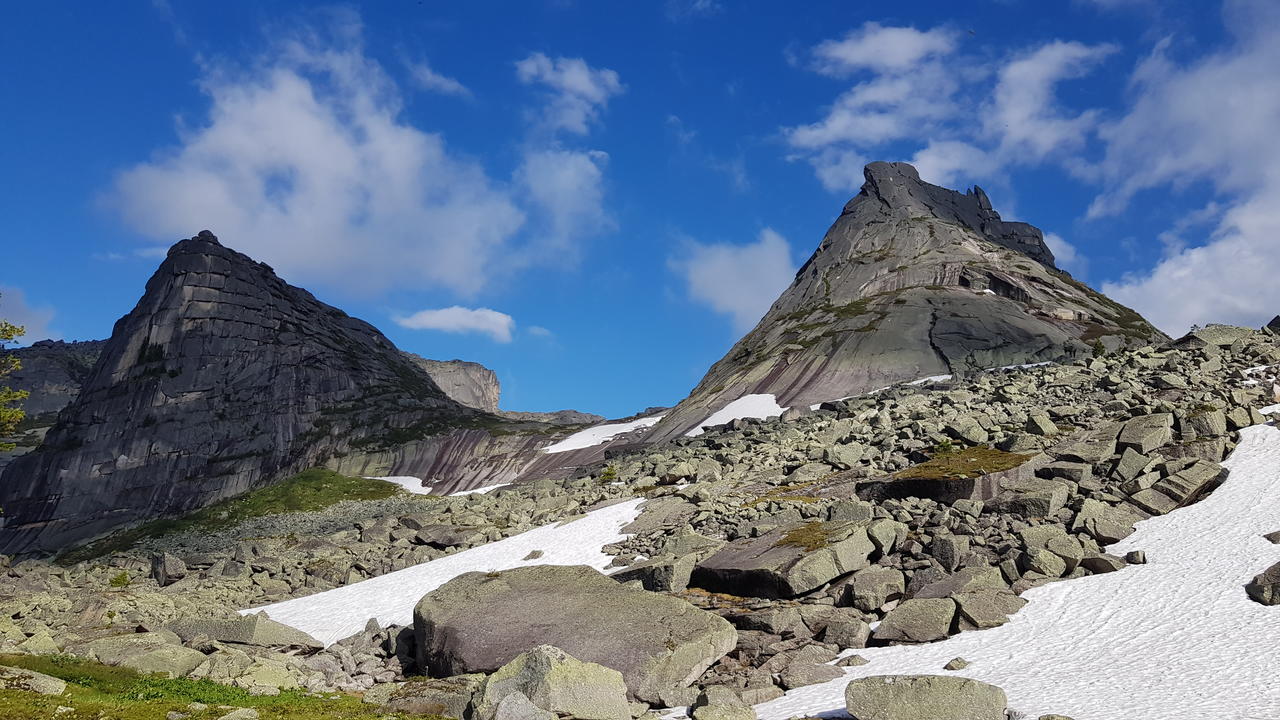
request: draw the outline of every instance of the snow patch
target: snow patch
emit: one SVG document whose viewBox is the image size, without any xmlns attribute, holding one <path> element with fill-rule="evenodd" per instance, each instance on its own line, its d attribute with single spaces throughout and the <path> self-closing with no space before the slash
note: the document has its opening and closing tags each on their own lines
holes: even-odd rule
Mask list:
<svg viewBox="0 0 1280 720">
<path fill-rule="evenodd" d="M 430 494 L 430 488 L 425 487 L 423 479 L 411 476 L 384 476 L 378 477 L 366 476 L 365 479 L 380 480 L 392 483 L 398 485 L 407 491 L 414 494 Z"/>
<path fill-rule="evenodd" d="M 1025 592 L 1030 603 L 999 628 L 964 633 L 934 644 L 861 649 L 857 652 L 871 662 L 846 669 L 845 678 L 798 689 L 756 708 L 760 720 L 780 720 L 793 717 L 845 717 L 843 691 L 853 678 L 889 674 L 947 674 L 942 665 L 960 655 L 972 664 L 955 674 L 1000 686 L 1008 694 L 1009 706 L 1031 717 L 1052 713 L 1093 720 L 1232 718 L 1236 720 L 1274 719 L 1280 703 L 1280 678 L 1275 671 L 1275 649 L 1280 643 L 1280 611 L 1250 601 L 1242 587 L 1255 575 L 1280 560 L 1280 548 L 1261 536 L 1280 527 L 1280 429 L 1268 425 L 1243 429 L 1240 444 L 1225 464 L 1231 471 L 1225 483 L 1204 500 L 1170 514 L 1138 523 L 1136 533 L 1107 549 L 1115 555 L 1142 548 L 1149 564 L 1129 566 L 1118 572 L 1057 582 Z"/>
<path fill-rule="evenodd" d="M 660 414 L 624 423 L 603 424 L 580 431 L 558 442 L 543 448 L 546 453 L 558 453 L 590 447 L 604 443 L 619 435 L 639 429 L 653 426 L 665 416 Z"/>
<path fill-rule="evenodd" d="M 413 609 L 422 596 L 458 576 L 468 572 L 489 572 L 536 564 L 557 565 L 587 565 L 603 572 L 613 558 L 603 552 L 603 546 L 626 539 L 621 529 L 638 518 L 642 498 L 601 508 L 571 521 L 547 525 L 510 537 L 357 583 L 304 597 L 240 611 L 244 615 L 266 610 L 270 618 L 308 633 L 327 646 L 363 630 L 369 618 L 375 618 L 382 625 L 411 625 Z M 531 560 L 524 560 L 533 549 L 542 551 L 542 556 Z"/>
<path fill-rule="evenodd" d="M 705 428 L 724 424 L 740 418 L 756 418 L 760 419 L 779 416 L 788 408 L 778 406 L 774 394 L 749 394 L 735 400 L 702 421 L 699 425 L 685 433 L 686 436 L 696 436 L 702 434 Z"/>
<path fill-rule="evenodd" d="M 452 497 L 469 495 L 474 494 L 486 494 L 492 491 L 500 488 L 509 486 L 512 483 L 502 483 L 498 484 L 465 490 L 458 491 L 450 494 Z"/>
</svg>

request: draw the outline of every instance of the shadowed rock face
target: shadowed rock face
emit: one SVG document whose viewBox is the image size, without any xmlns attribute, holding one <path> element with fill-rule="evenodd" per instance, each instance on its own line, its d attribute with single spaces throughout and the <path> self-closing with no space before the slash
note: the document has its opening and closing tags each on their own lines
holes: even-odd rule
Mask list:
<svg viewBox="0 0 1280 720">
<path fill-rule="evenodd" d="M 1028 224 L 1002 221 L 980 189 L 962 193 L 924 183 L 910 164 L 874 162 L 865 169 L 865 186 L 846 206 L 817 249 L 757 326 L 715 364 L 689 397 L 655 427 L 647 440 L 658 441 L 676 437 L 743 394 L 770 393 L 785 407 L 812 404 L 923 377 L 1088 354 L 1095 341 L 1112 348 L 1168 339 L 1133 311 L 1102 296 L 1057 268 L 1039 230 Z"/>
<path fill-rule="evenodd" d="M 140 520 L 191 510 L 266 484 L 285 475 L 341 457 L 389 448 L 411 439 L 436 436 L 458 427 L 492 422 L 491 417 L 449 399 L 431 379 L 373 327 L 315 299 L 309 292 L 285 283 L 267 266 L 226 248 L 208 231 L 176 244 L 150 280 L 138 305 L 117 323 L 76 401 L 64 410 L 38 450 L 13 461 L 0 476 L 0 553 L 49 552 Z"/>
<path fill-rule="evenodd" d="M 75 400 L 82 384 L 88 377 L 105 343 L 100 341 L 67 342 L 51 340 L 42 340 L 27 347 L 14 350 L 10 353 L 19 359 L 22 367 L 4 379 L 4 385 L 16 390 L 26 390 L 31 394 L 21 404 L 28 417 L 33 418 L 55 414 Z"/>
</svg>

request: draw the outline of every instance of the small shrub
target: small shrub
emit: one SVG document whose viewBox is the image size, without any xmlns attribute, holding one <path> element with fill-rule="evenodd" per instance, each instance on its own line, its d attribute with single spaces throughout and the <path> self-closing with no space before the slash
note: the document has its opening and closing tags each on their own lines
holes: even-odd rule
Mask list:
<svg viewBox="0 0 1280 720">
<path fill-rule="evenodd" d="M 131 583 L 131 579 L 127 571 L 121 571 L 120 573 L 112 577 L 109 582 L 110 586 L 114 588 L 121 588 L 129 586 Z"/>
</svg>

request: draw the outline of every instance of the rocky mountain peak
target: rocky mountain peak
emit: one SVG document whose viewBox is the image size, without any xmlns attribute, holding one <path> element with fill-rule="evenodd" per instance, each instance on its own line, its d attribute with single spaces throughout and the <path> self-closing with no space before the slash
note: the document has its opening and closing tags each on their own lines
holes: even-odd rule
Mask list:
<svg viewBox="0 0 1280 720">
<path fill-rule="evenodd" d="M 450 399 L 428 375 L 372 326 L 322 302 L 303 289 L 287 284 L 268 266 L 222 245 L 212 233 L 206 231 L 175 244 L 149 281 L 136 307 L 116 324 L 75 401 L 61 412 L 39 449 L 8 464 L 0 477 L 0 552 L 45 551 L 144 519 L 195 509 L 327 461 L 487 422 L 490 416 Z"/>
<path fill-rule="evenodd" d="M 772 395 L 780 407 L 806 406 L 919 378 L 1010 365 L 1076 357 L 1090 352 L 1096 343 L 1109 350 L 1167 339 L 1137 313 L 1108 299 L 1057 268 L 1040 230 L 1026 223 L 1003 221 L 979 187 L 964 193 L 925 183 L 912 165 L 878 162 L 866 166 L 864 187 L 845 207 L 788 289 L 774 303 L 759 324 L 714 365 L 691 395 L 653 429 L 650 440 L 668 439 L 686 431 L 731 402 L 748 395 Z"/>
</svg>

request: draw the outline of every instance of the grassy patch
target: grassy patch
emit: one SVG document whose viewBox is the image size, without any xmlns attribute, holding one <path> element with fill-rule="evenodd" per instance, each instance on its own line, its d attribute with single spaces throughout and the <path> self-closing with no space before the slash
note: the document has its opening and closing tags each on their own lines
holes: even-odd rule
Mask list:
<svg viewBox="0 0 1280 720">
<path fill-rule="evenodd" d="M 1009 453 L 985 446 L 976 446 L 960 450 L 940 452 L 927 461 L 901 471 L 895 477 L 903 479 L 943 480 L 975 477 L 1016 468 L 1031 459 L 1032 455 Z"/>
<path fill-rule="evenodd" d="M 227 529 L 249 518 L 291 512 L 305 512 L 321 510 L 344 500 L 374 500 L 386 498 L 404 492 L 398 485 L 384 481 L 344 476 L 327 469 L 315 468 L 295 475 L 277 484 L 224 500 L 181 517 L 158 519 L 130 529 L 124 530 L 87 545 L 67 551 L 58 557 L 58 563 L 68 565 L 126 549 L 142 540 L 185 531 L 215 531 Z"/>
<path fill-rule="evenodd" d="M 278 696 L 256 697 L 243 690 L 205 680 L 173 679 L 142 675 L 133 671 L 66 656 L 0 655 L 0 664 L 29 669 L 62 679 L 68 683 L 67 692 L 61 696 L 51 697 L 13 690 L 0 690 L 0 716 L 8 720 L 45 720 L 54 717 L 64 720 L 163 720 L 170 711 L 189 713 L 190 720 L 212 720 L 226 714 L 231 706 L 256 708 L 264 720 L 372 720 L 376 718 L 403 718 L 408 716 L 383 712 L 351 695 L 312 696 L 301 691 L 284 691 Z M 201 712 L 188 711 L 187 706 L 195 701 L 210 706 Z M 57 713 L 59 706 L 72 709 Z"/>
<path fill-rule="evenodd" d="M 825 477 L 816 480 L 779 486 L 772 489 L 762 495 L 743 503 L 742 507 L 749 507 L 773 501 L 782 502 L 786 501 L 807 503 L 818 502 L 824 498 L 800 494 L 791 494 L 819 484 Z"/>
<path fill-rule="evenodd" d="M 779 547 L 787 546 L 792 547 L 798 547 L 810 552 L 830 546 L 831 538 L 826 523 L 814 521 L 792 529 L 785 534 L 775 545 Z"/>
</svg>

